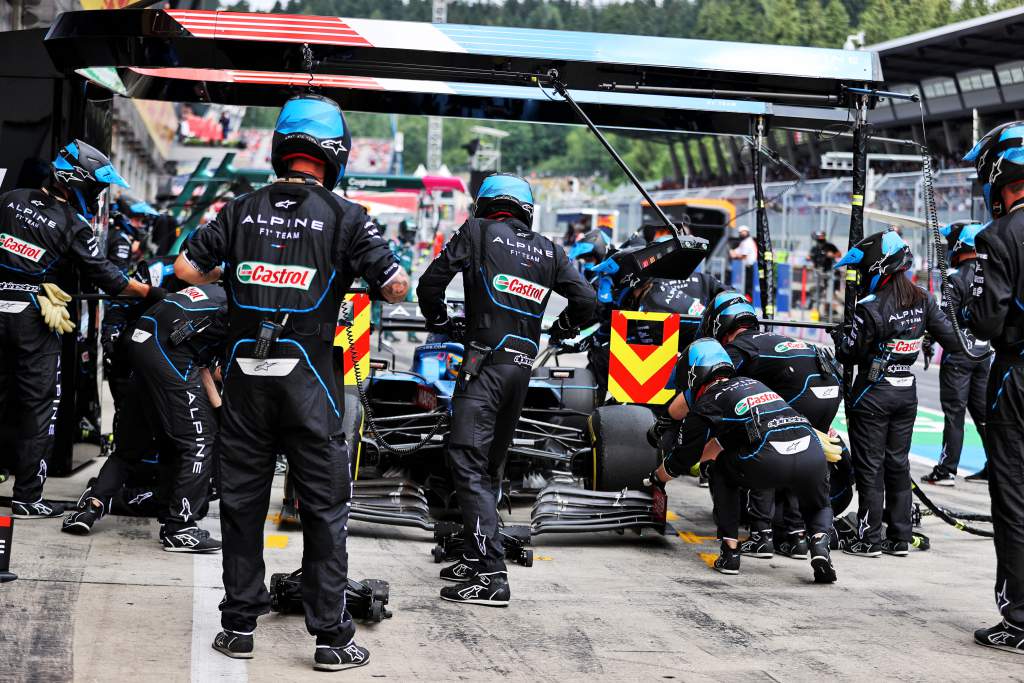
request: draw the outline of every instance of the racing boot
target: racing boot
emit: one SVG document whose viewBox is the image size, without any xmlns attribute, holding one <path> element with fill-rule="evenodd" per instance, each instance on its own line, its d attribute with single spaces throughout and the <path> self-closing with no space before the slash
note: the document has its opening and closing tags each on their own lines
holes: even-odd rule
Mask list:
<svg viewBox="0 0 1024 683">
<path fill-rule="evenodd" d="M 12 500 L 11 505 L 12 513 L 12 517 L 19 519 L 38 519 L 60 517 L 65 511 L 64 505 L 43 499 L 32 503 L 26 503 Z"/>
<path fill-rule="evenodd" d="M 442 580 L 460 583 L 466 582 L 472 580 L 478 572 L 477 566 L 479 561 L 463 557 L 458 561 L 451 565 L 442 569 L 439 575 Z"/>
<path fill-rule="evenodd" d="M 202 529 L 197 526 L 191 526 L 186 528 L 174 529 L 162 527 L 160 537 L 164 550 L 169 552 L 190 553 L 204 553 L 220 551 L 222 545 L 220 541 L 211 537 L 208 531 Z"/>
<path fill-rule="evenodd" d="M 739 551 L 741 554 L 760 559 L 771 559 L 774 555 L 773 535 L 771 530 L 765 530 L 761 531 L 751 531 L 750 537 L 740 542 L 739 547 Z"/>
<path fill-rule="evenodd" d="M 65 533 L 76 535 L 88 535 L 91 531 L 92 526 L 102 517 L 104 510 L 103 503 L 94 498 L 82 498 L 74 510 L 66 515 L 63 521 L 61 531 Z"/>
<path fill-rule="evenodd" d="M 785 537 L 777 544 L 776 549 L 779 554 L 794 559 L 804 560 L 808 558 L 808 542 L 804 532 L 793 532 L 785 535 Z"/>
<path fill-rule="evenodd" d="M 889 555 L 903 557 L 907 556 L 909 553 L 909 542 L 885 538 L 881 544 L 881 552 Z"/>
<path fill-rule="evenodd" d="M 988 479 L 987 462 L 986 465 L 979 471 L 964 478 L 966 482 L 988 484 Z"/>
<path fill-rule="evenodd" d="M 336 671 L 363 666 L 369 662 L 370 654 L 367 649 L 355 643 L 354 639 L 344 646 L 335 646 L 327 644 L 316 644 L 313 668 L 320 671 Z"/>
<path fill-rule="evenodd" d="M 510 600 L 510 589 L 507 579 L 507 571 L 479 573 L 471 580 L 459 585 L 446 587 L 441 590 L 440 597 L 445 600 L 454 602 L 499 607 L 507 607 Z"/>
<path fill-rule="evenodd" d="M 999 624 L 989 628 L 977 629 L 974 634 L 975 642 L 981 645 L 1019 654 L 1024 654 L 1024 629 L 1010 624 L 1004 620 Z"/>
<path fill-rule="evenodd" d="M 880 557 L 882 553 L 882 548 L 880 544 L 872 543 L 866 540 L 857 538 L 848 541 L 843 544 L 843 552 L 850 555 L 875 558 Z"/>
<path fill-rule="evenodd" d="M 212 644 L 213 648 L 229 657 L 239 659 L 249 659 L 253 658 L 254 643 L 253 632 L 238 632 L 225 629 L 216 636 Z"/>
<path fill-rule="evenodd" d="M 921 482 L 928 484 L 951 487 L 955 485 L 955 475 L 936 465 L 930 473 L 921 477 Z"/>
<path fill-rule="evenodd" d="M 723 541 L 720 548 L 720 554 L 714 563 L 713 568 L 720 573 L 732 575 L 739 574 L 741 556 L 741 552 L 739 548 L 731 548 Z"/>
<path fill-rule="evenodd" d="M 811 558 L 811 564 L 814 575 L 815 583 L 834 583 L 837 579 L 836 571 L 831 560 L 829 547 L 830 539 L 828 533 L 819 533 L 812 537 L 809 546 Z M 808 545 L 806 539 L 803 539 L 806 548 Z"/>
</svg>

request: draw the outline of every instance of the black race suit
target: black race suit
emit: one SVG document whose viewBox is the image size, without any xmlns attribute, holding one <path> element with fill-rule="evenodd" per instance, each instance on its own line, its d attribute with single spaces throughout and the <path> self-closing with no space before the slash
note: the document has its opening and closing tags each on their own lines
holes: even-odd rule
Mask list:
<svg viewBox="0 0 1024 683">
<path fill-rule="evenodd" d="M 108 383 L 115 406 L 115 417 L 123 409 L 123 397 L 126 392 L 125 387 L 130 382 L 131 366 L 126 357 L 127 353 L 119 342 L 122 333 L 130 322 L 134 322 L 145 308 L 141 303 L 119 301 L 105 302 L 101 330 L 101 343 L 103 351 L 104 376 Z M 131 265 L 131 249 L 133 238 L 121 226 L 113 225 L 107 235 L 106 259 L 127 276 Z"/>
<path fill-rule="evenodd" d="M 910 543 L 912 539 L 911 510 L 912 499 L 909 454 L 917 407 L 915 379 L 912 369 L 921 349 L 924 333 L 928 333 L 946 349 L 957 350 L 961 348 L 948 320 L 933 299 L 922 290 L 916 303 L 906 308 L 899 307 L 893 287 L 885 286 L 881 290 L 858 301 L 852 326 L 841 332 L 836 356 L 842 361 L 857 363 L 857 375 L 852 387 L 847 412 L 848 429 L 859 501 L 859 537 L 875 545 L 882 541 L 883 507 L 888 539 Z M 873 362 L 877 369 L 871 372 Z"/>
<path fill-rule="evenodd" d="M 92 228 L 84 218 L 74 213 L 68 205 L 39 190 L 19 189 L 0 195 L 0 367 L 11 373 L 13 380 L 0 395 L 15 402 L 17 421 L 17 439 L 13 448 L 15 481 L 12 500 L 29 504 L 41 499 L 53 442 L 60 396 L 60 337 L 46 326 L 41 317 L 36 293 L 39 285 L 70 260 L 79 266 L 83 273 L 109 294 L 119 294 L 127 284 L 127 278 L 103 257 Z"/>
<path fill-rule="evenodd" d="M 739 534 L 741 489 L 759 489 L 788 488 L 797 496 L 809 535 L 827 532 L 833 522 L 828 497 L 828 468 L 821 445 L 808 420 L 789 407 L 779 395 L 757 380 L 744 377 L 736 377 L 712 384 L 696 398 L 681 426 L 678 444 L 669 454 L 664 464 L 669 474 L 675 476 L 687 472 L 698 461 L 707 442 L 716 438 L 723 449 L 714 463 L 710 483 L 719 538 L 736 540 Z"/>
<path fill-rule="evenodd" d="M 980 338 L 990 340 L 995 354 L 988 382 L 985 443 L 989 472 L 989 484 L 997 565 L 995 592 L 997 606 L 1005 620 L 1020 628 L 1024 628 L 1024 210 L 1019 208 L 994 221 L 976 237 L 978 267 L 967 304 L 966 317 L 971 330 Z"/>
<path fill-rule="evenodd" d="M 200 378 L 200 371 L 222 356 L 226 331 L 226 294 L 219 284 L 188 287 L 170 295 L 144 312 L 135 324 L 125 329 L 122 351 L 131 370 L 127 384 L 123 388 L 123 399 L 114 428 L 114 451 L 101 470 L 88 495 L 102 501 L 105 513 L 136 465 L 159 451 L 162 468 L 161 496 L 167 507 L 158 515 L 169 533 L 194 525 L 208 509 L 212 473 L 216 470 L 217 419 Z M 189 322 L 205 328 L 176 346 L 170 339 L 172 332 Z"/>
<path fill-rule="evenodd" d="M 969 295 L 970 288 L 974 280 L 977 262 L 974 258 L 961 263 L 949 272 L 950 302 L 941 306 L 948 316 L 956 312 L 961 327 L 972 342 L 971 355 L 958 351 L 944 351 L 939 373 L 941 406 L 944 414 L 943 445 L 936 470 L 942 473 L 956 475 L 963 446 L 965 413 L 969 412 L 976 428 L 984 441 L 986 393 L 991 356 L 991 345 L 986 341 L 977 341 L 968 329 L 961 310 Z"/>
<path fill-rule="evenodd" d="M 470 219 L 462 226 L 420 278 L 416 294 L 424 317 L 430 326 L 442 326 L 448 317 L 443 294 L 455 275 L 462 272 L 466 302 L 466 351 L 473 342 L 493 349 L 480 374 L 467 382 L 464 365 L 452 401 L 453 416 L 447 456 L 463 518 L 467 559 L 478 561 L 480 573 L 505 571 L 503 544 L 498 533 L 497 507 L 506 454 L 522 409 L 541 332 L 543 314 L 552 290 L 569 299 L 564 318 L 570 327 L 586 323 L 593 317 L 596 294 L 569 261 L 563 249 L 516 220 L 503 221 Z"/>
<path fill-rule="evenodd" d="M 345 606 L 344 592 L 347 582 L 347 522 L 352 489 L 350 454 L 342 428 L 342 395 L 330 349 L 342 299 L 356 274 L 364 277 L 375 293 L 400 271 L 400 266 L 362 208 L 313 183 L 277 182 L 229 202 L 215 219 L 190 236 L 182 253 L 202 273 L 225 263 L 224 281 L 228 292 L 228 359 L 225 370 L 221 431 L 221 522 L 226 599 L 221 603 L 223 627 L 237 632 L 253 631 L 258 617 L 270 611 L 270 598 L 264 582 L 263 536 L 277 452 L 286 453 L 300 503 L 303 538 L 303 597 L 307 628 L 320 645 L 346 645 L 354 635 L 354 627 Z M 262 319 L 284 327 L 265 359 L 255 357 L 256 341 Z"/>
<path fill-rule="evenodd" d="M 815 429 L 827 434 L 838 411 L 841 400 L 840 380 L 827 366 L 823 368 L 813 344 L 775 333 L 748 329 L 740 332 L 725 348 L 740 375 L 758 380 L 780 395 L 787 404 L 806 418 Z M 751 491 L 747 499 L 752 531 L 761 531 L 771 529 L 776 511 L 776 492 L 762 489 Z M 783 490 L 778 492 L 778 498 L 783 502 L 781 519 L 775 524 L 787 533 L 804 532 L 802 517 L 793 491 Z M 851 486 L 852 469 L 848 460 L 830 466 L 830 498 L 842 499 Z"/>
</svg>

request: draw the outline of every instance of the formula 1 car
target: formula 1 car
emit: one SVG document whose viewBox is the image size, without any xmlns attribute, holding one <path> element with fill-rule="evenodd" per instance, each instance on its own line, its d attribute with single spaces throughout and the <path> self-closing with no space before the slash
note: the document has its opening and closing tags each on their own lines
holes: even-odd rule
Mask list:
<svg viewBox="0 0 1024 683">
<path fill-rule="evenodd" d="M 511 506 L 513 502 L 533 501 L 531 533 L 664 529 L 664 505 L 656 505 L 650 492 L 634 490 L 656 464 L 657 454 L 644 437 L 654 418 L 648 407 L 633 405 L 598 405 L 597 384 L 588 369 L 557 364 L 561 356 L 580 351 L 579 347 L 568 344 L 543 350 L 533 370 L 525 403 L 509 450 L 501 503 Z M 462 361 L 463 345 L 434 337 L 415 348 L 408 369 L 396 368 L 394 358 L 370 360 L 370 376 L 363 381 L 363 397 L 352 387 L 346 387 L 345 428 L 353 449 L 354 485 L 351 519 L 435 531 L 436 521 L 459 519 L 444 456 L 452 394 Z M 415 302 L 384 306 L 381 331 L 422 331 L 426 327 Z M 294 516 L 300 503 L 286 480 L 283 517 Z"/>
</svg>

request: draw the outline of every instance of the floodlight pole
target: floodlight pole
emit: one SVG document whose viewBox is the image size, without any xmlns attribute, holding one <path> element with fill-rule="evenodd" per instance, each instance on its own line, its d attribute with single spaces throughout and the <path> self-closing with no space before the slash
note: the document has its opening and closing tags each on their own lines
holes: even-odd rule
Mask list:
<svg viewBox="0 0 1024 683">
<path fill-rule="evenodd" d="M 857 112 L 853 133 L 853 145 L 851 207 L 848 250 L 862 240 L 864 235 L 864 203 L 867 186 L 867 151 L 870 129 L 867 118 L 870 95 L 862 94 L 857 99 Z M 843 326 L 846 330 L 852 323 L 857 300 L 859 280 L 859 273 L 855 268 L 847 267 L 844 306 Z M 848 405 L 851 395 L 855 363 L 848 361 L 844 365 L 844 386 Z"/>
</svg>

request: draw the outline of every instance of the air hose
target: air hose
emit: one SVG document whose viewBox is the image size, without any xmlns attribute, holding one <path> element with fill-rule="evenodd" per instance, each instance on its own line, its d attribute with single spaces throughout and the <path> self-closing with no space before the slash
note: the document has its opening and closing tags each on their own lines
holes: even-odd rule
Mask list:
<svg viewBox="0 0 1024 683">
<path fill-rule="evenodd" d="M 366 425 L 378 446 L 386 452 L 396 455 L 409 455 L 417 452 L 427 446 L 448 422 L 449 416 L 445 410 L 440 413 L 437 421 L 423 438 L 419 442 L 406 446 L 396 446 L 389 444 L 378 430 L 369 399 L 364 390 L 351 324 L 345 326 L 345 333 L 352 361 L 357 391 L 364 413 Z"/>
<path fill-rule="evenodd" d="M 992 531 L 985 530 L 970 526 L 966 523 L 967 519 L 959 519 L 952 514 L 952 512 L 935 504 L 920 488 L 915 482 L 911 482 L 911 488 L 916 497 L 933 513 L 948 524 L 960 530 L 976 536 L 987 537 L 993 537 L 994 535 Z M 970 521 L 991 521 L 990 517 L 987 518 L 981 515 L 970 515 Z"/>
</svg>

